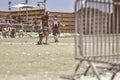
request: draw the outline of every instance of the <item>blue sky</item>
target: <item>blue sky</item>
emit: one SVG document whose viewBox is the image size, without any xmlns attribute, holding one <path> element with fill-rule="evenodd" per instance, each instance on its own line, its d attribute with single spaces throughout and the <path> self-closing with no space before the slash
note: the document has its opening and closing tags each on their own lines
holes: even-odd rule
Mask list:
<svg viewBox="0 0 120 80">
<path fill-rule="evenodd" d="M 60 12 L 73 12 L 74 10 L 74 1 L 76 0 L 47 0 L 47 6 L 46 7 L 47 11 L 51 11 Z M 24 0 L 2 0 L 0 3 L 0 11 L 4 11 L 8 10 L 8 1 L 11 1 L 13 6 L 14 5 L 21 3 L 24 3 L 26 1 Z M 43 0 L 28 0 L 28 4 L 30 4 L 37 5 L 37 1 L 38 2 Z"/>
</svg>

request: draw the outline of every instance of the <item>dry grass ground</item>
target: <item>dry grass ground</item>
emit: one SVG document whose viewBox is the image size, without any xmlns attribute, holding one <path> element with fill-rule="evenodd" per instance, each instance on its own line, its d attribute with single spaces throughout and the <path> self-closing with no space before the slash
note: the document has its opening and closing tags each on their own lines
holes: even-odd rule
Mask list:
<svg viewBox="0 0 120 80">
<path fill-rule="evenodd" d="M 0 42 L 0 80 L 62 80 L 59 76 L 66 75 L 70 74 L 72 70 L 74 65 L 75 65 L 74 58 L 74 41 L 73 37 L 69 37 L 67 38 L 60 38 L 60 43 L 56 44 L 54 42 L 53 38 L 50 38 L 49 41 L 50 44 L 48 45 L 35 45 L 35 44 L 38 40 L 38 38 L 25 38 L 7 39 L 1 39 Z M 14 44 L 15 43 L 17 44 Z M 63 44 L 64 43 L 66 44 Z"/>
<path fill-rule="evenodd" d="M 49 42 L 49 45 L 36 45 L 36 43 L 38 40 L 38 38 L 32 37 L 34 38 L 29 38 L 16 38 L 10 39 L 12 38 L 4 39 L 0 39 L 0 80 L 64 80 L 61 76 L 71 75 L 72 72 L 75 66 L 77 61 L 74 60 L 74 38 L 72 37 L 63 37 L 59 38 L 60 43 L 54 43 L 54 39 L 51 37 L 48 42 Z M 79 79 L 77 80 L 97 80 L 95 76 L 91 78 L 91 76 L 85 77 L 80 79 L 80 75 L 75 77 Z M 81 68 L 78 72 L 81 73 L 83 73 L 85 69 L 86 66 L 83 64 Z M 103 75 L 103 80 L 109 80 L 110 76 L 108 72 L 107 75 L 109 76 Z M 120 77 L 117 77 L 116 76 L 115 80 L 120 80 Z M 91 74 L 91 71 L 88 73 Z M 120 75 L 120 73 L 117 75 L 118 76 Z M 103 72 L 102 70 L 99 71 Z M 91 75 L 93 76 L 93 74 Z"/>
</svg>

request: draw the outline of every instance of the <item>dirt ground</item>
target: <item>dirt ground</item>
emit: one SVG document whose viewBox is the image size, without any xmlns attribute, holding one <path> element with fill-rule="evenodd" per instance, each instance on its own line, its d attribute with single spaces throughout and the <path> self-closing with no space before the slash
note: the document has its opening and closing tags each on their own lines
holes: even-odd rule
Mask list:
<svg viewBox="0 0 120 80">
<path fill-rule="evenodd" d="M 63 78 L 65 78 L 69 75 L 71 75 L 73 70 L 74 70 L 75 66 L 78 62 L 79 61 L 75 61 L 74 56 L 74 37 L 70 36 L 71 37 L 60 37 L 59 40 L 61 42 L 57 43 L 54 43 L 54 41 L 53 37 L 50 37 L 48 43 L 50 44 L 48 45 L 36 45 L 38 38 L 36 37 L 19 38 L 15 38 L 11 39 L 12 38 L 4 39 L 0 39 L 0 80 L 67 80 Z M 74 76 L 78 79 L 76 80 L 97 80 L 97 78 L 91 74 L 91 70 L 89 73 L 91 75 L 86 77 L 79 75 L 84 72 L 86 65 L 83 65 L 87 63 L 84 63 L 79 71 L 78 70 L 77 76 Z M 103 70 L 101 70 L 99 71 L 105 73 L 100 76 L 102 76 L 102 80 L 110 80 L 110 78 L 112 74 L 107 72 L 103 72 Z M 116 80 L 120 80 L 120 76 L 119 78 L 120 72 L 115 79 Z"/>
<path fill-rule="evenodd" d="M 49 45 L 36 45 L 36 43 L 38 40 L 38 38 L 27 38 L 5 39 L 0 39 L 0 80 L 63 80 L 60 76 L 71 74 L 71 72 L 74 66 L 75 66 L 74 53 L 74 41 L 73 37 L 69 37 L 65 38 L 60 38 L 60 42 L 56 44 L 52 38 L 49 39 Z"/>
</svg>

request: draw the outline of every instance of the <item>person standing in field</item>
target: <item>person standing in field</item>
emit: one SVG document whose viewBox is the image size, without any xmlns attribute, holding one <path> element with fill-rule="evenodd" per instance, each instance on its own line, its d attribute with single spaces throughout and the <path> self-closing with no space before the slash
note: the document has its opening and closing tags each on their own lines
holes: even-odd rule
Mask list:
<svg viewBox="0 0 120 80">
<path fill-rule="evenodd" d="M 52 32 L 54 37 L 55 43 L 58 42 L 59 42 L 58 37 L 58 36 L 60 33 L 60 24 L 62 25 L 64 24 L 60 23 L 60 20 L 57 16 L 58 15 L 54 15 L 53 19 L 52 20 Z"/>
<path fill-rule="evenodd" d="M 38 30 L 39 38 L 38 44 L 41 45 L 43 42 L 42 41 L 45 36 L 45 44 L 48 44 L 48 38 L 50 33 L 49 22 L 49 12 L 45 12 L 43 16 L 41 17 L 42 25 L 41 29 Z"/>
</svg>

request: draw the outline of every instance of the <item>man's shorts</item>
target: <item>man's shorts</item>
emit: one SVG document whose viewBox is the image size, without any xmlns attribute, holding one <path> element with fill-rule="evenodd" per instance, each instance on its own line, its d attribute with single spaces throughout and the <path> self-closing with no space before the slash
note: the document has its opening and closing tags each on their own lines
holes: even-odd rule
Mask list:
<svg viewBox="0 0 120 80">
<path fill-rule="evenodd" d="M 49 27 L 45 26 L 43 29 L 44 36 L 45 35 L 49 35 L 51 32 Z"/>
<path fill-rule="evenodd" d="M 60 30 L 57 28 L 53 28 L 53 35 L 56 36 L 58 34 L 60 34 Z"/>
</svg>

